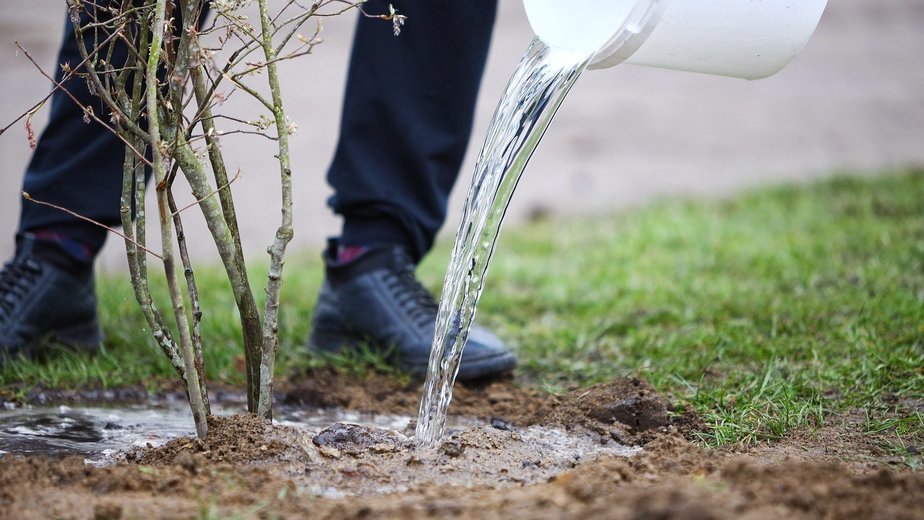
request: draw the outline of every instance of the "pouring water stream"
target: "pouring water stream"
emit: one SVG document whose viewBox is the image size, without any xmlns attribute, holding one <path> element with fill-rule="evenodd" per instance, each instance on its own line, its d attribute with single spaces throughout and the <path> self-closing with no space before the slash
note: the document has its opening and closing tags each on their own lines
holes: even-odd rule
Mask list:
<svg viewBox="0 0 924 520">
<path fill-rule="evenodd" d="M 476 307 L 484 286 L 484 279 L 505 213 L 524 168 L 562 102 L 593 56 L 549 47 L 537 38 L 531 43 L 511 79 L 496 109 L 476 165 L 474 177 L 467 197 L 442 291 L 427 375 L 415 433 L 418 445 L 425 447 L 434 445 L 444 433 L 448 408 L 463 349 L 476 312 Z"/>
</svg>

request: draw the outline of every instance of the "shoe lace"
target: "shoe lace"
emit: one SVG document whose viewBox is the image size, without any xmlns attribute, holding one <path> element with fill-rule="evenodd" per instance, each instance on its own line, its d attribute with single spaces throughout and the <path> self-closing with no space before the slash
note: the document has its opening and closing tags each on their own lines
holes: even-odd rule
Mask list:
<svg viewBox="0 0 924 520">
<path fill-rule="evenodd" d="M 412 263 L 390 272 L 389 285 L 395 296 L 397 303 L 415 325 L 422 327 L 432 324 L 438 311 L 438 303 L 431 293 L 415 277 Z"/>
<path fill-rule="evenodd" d="M 5 264 L 4 269 L 0 273 L 0 316 L 7 318 L 12 314 L 17 305 L 26 295 L 35 282 L 42 271 L 42 266 L 30 257 L 17 258 Z"/>
</svg>

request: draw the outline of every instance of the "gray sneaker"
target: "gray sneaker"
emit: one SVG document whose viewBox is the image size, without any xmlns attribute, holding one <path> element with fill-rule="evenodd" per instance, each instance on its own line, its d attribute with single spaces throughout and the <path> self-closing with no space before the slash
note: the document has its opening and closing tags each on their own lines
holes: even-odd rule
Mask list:
<svg viewBox="0 0 924 520">
<path fill-rule="evenodd" d="M 308 346 L 309 350 L 317 352 L 338 353 L 346 349 L 356 349 L 364 345 L 388 354 L 392 362 L 418 378 L 426 375 L 438 308 L 437 302 L 415 277 L 413 261 L 401 246 L 371 249 L 345 265 L 335 261 L 336 243 L 332 243 L 324 255 L 327 276 L 319 295 Z M 506 349 L 502 341 L 486 329 L 475 325 L 471 330 L 463 354 L 457 380 L 477 379 L 512 371 L 517 365 L 516 357 Z"/>
<path fill-rule="evenodd" d="M 96 350 L 102 342 L 102 334 L 97 317 L 97 306 L 92 268 L 78 274 L 67 272 L 59 266 L 36 256 L 37 241 L 30 234 L 23 234 L 20 239 L 15 257 L 5 265 L 0 273 L 0 365 L 7 359 L 21 355 L 32 356 L 41 352 L 43 346 L 55 344 L 78 349 Z"/>
</svg>

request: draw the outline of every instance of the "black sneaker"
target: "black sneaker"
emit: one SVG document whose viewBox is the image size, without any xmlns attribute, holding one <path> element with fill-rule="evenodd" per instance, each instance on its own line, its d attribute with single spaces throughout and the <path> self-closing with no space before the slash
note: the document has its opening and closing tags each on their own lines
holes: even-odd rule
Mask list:
<svg viewBox="0 0 924 520">
<path fill-rule="evenodd" d="M 96 350 L 102 342 L 102 333 L 98 322 L 92 266 L 88 266 L 83 272 L 69 272 L 55 263 L 36 255 L 37 248 L 53 248 L 53 245 L 40 244 L 30 234 L 23 234 L 19 240 L 15 257 L 5 265 L 0 273 L 0 365 L 7 358 L 12 358 L 18 355 L 32 356 L 40 353 L 46 345 L 59 345 L 76 349 Z"/>
<path fill-rule="evenodd" d="M 426 375 L 438 308 L 437 302 L 415 277 L 413 261 L 401 246 L 372 249 L 346 264 L 336 262 L 337 244 L 333 242 L 324 255 L 327 276 L 320 293 L 313 319 L 312 330 L 308 345 L 309 349 L 316 352 L 338 353 L 346 349 L 355 349 L 365 345 L 389 355 L 392 362 L 418 378 Z M 512 371 L 517 363 L 516 357 L 506 349 L 502 341 L 486 329 L 473 325 L 463 354 L 457 380 L 477 379 Z"/>
</svg>

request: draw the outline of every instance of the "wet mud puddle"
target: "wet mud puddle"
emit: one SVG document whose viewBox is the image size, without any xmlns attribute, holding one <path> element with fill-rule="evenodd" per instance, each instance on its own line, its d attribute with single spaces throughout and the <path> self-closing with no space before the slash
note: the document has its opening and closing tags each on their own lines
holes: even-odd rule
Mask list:
<svg viewBox="0 0 924 520">
<path fill-rule="evenodd" d="M 177 438 L 195 435 L 195 428 L 186 403 L 175 402 L 114 408 L 69 406 L 12 408 L 0 410 L 0 454 L 53 456 L 83 455 L 92 463 L 133 447 L 157 447 Z M 277 424 L 304 430 L 308 433 L 317 433 L 335 423 L 347 423 L 402 432 L 411 422 L 411 417 L 356 412 L 339 409 L 283 408 L 277 410 Z M 215 414 L 225 416 L 243 412 L 243 407 L 226 405 L 213 407 Z M 453 426 L 459 428 L 478 424 L 474 418 L 453 417 Z"/>
<path fill-rule="evenodd" d="M 629 447 L 585 432 L 571 432 L 540 425 L 516 428 L 502 422 L 495 422 L 462 429 L 449 428 L 441 441 L 428 448 L 419 447 L 411 436 L 404 436 L 391 431 L 336 424 L 316 435 L 310 442 L 318 455 L 306 457 L 310 462 L 296 467 L 304 472 L 300 475 L 291 475 L 303 491 L 317 496 L 338 497 L 408 492 L 415 489 L 428 488 L 437 494 L 448 487 L 485 488 L 515 487 L 548 481 L 569 470 L 604 457 L 627 457 L 639 453 L 642 449 Z"/>
<path fill-rule="evenodd" d="M 184 402 L 175 402 L 113 408 L 68 406 L 12 408 L 0 411 L 0 458 L 7 455 L 82 456 L 87 464 L 102 465 L 128 461 L 140 463 L 177 463 L 189 457 L 236 451 L 242 439 L 252 434 L 255 420 L 259 433 L 250 444 L 253 454 L 242 448 L 236 452 L 239 459 L 226 461 L 261 464 L 269 462 L 280 472 L 301 481 L 302 489 L 312 494 L 331 497 L 404 491 L 422 482 L 449 484 L 513 485 L 541 481 L 602 456 L 630 456 L 640 451 L 598 436 L 546 426 L 516 427 L 500 419 L 487 420 L 450 415 L 444 440 L 429 449 L 418 448 L 413 441 L 413 422 L 410 416 L 366 413 L 346 410 L 278 407 L 273 426 L 260 426 L 260 420 L 241 415 L 244 405 L 213 406 L 217 431 L 203 443 L 194 440 L 195 428 Z M 227 439 L 235 447 L 223 446 Z"/>
<path fill-rule="evenodd" d="M 34 456 L 78 456 L 51 468 L 106 466 L 100 470 L 128 473 L 146 481 L 156 474 L 179 473 L 210 478 L 227 471 L 272 479 L 301 496 L 340 498 L 415 491 L 433 497 L 454 493 L 450 490 L 515 488 L 547 482 L 567 472 L 595 464 L 623 464 L 618 460 L 648 452 L 623 443 L 645 444 L 645 437 L 670 428 L 668 403 L 643 381 L 631 377 L 551 396 L 520 395 L 504 384 L 484 390 L 476 399 L 467 388 L 458 404 L 466 415 L 450 415 L 444 436 L 430 447 L 422 447 L 416 442 L 412 408 L 389 408 L 388 403 L 381 403 L 383 413 L 362 413 L 342 408 L 321 409 L 296 398 L 277 407 L 275 423 L 245 413 L 241 399 L 213 400 L 214 416 L 209 419 L 209 434 L 204 440 L 193 437 L 194 425 L 182 400 L 166 400 L 116 408 L 70 407 L 0 408 L 0 462 L 1 467 L 38 460 Z M 504 402 L 508 405 L 472 408 L 471 400 Z M 333 384 L 329 379 L 324 386 L 342 390 L 350 384 Z M 416 389 L 406 389 L 407 400 L 416 396 Z"/>
</svg>

